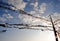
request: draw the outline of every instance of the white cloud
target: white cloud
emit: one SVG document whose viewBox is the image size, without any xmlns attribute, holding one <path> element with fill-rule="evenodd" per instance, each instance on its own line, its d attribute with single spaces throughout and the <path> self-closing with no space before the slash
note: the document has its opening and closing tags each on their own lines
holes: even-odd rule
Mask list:
<svg viewBox="0 0 60 41">
<path fill-rule="evenodd" d="M 38 12 L 39 14 L 38 9 L 39 11 L 38 6 L 38 1 L 33 2 L 35 3 L 31 3 L 29 4 L 34 6 L 32 11 L 28 12 L 34 15 L 38 16 Z"/>
<path fill-rule="evenodd" d="M 31 24 L 32 22 L 32 17 L 31 17 L 27 15 L 23 15 L 19 14 L 18 17 L 19 19 L 23 19 L 21 20 L 25 22 L 23 23 L 26 23 Z"/>
<path fill-rule="evenodd" d="M 37 12 L 33 11 L 28 12 L 31 14 L 35 14 Z"/>
<path fill-rule="evenodd" d="M 40 6 L 39 13 L 44 13 L 46 9 L 47 4 L 46 3 L 42 3 Z"/>
<path fill-rule="evenodd" d="M 21 9 L 24 10 L 24 8 L 25 8 L 27 3 L 23 2 L 19 3 L 21 4 L 16 5 L 17 9 Z"/>
<path fill-rule="evenodd" d="M 0 21 L 4 22 L 5 20 L 6 22 L 6 19 L 2 17 L 0 17 Z"/>
<path fill-rule="evenodd" d="M 23 11 L 26 6 L 28 4 L 25 2 L 22 1 L 24 0 L 9 0 L 8 2 L 13 5 L 16 6 L 17 9 L 22 9 Z"/>
<path fill-rule="evenodd" d="M 37 24 L 44 25 L 48 25 L 48 22 L 42 21 L 44 20 L 34 18 L 27 15 L 23 15 L 19 14 L 18 17 L 20 19 L 25 23 L 30 24 L 34 24 L 32 25 Z"/>
<path fill-rule="evenodd" d="M 38 9 L 38 1 L 35 1 L 37 2 L 31 3 L 29 4 L 35 6 L 33 7 L 34 11 L 37 11 Z"/>
<path fill-rule="evenodd" d="M 10 14 L 3 14 L 3 17 L 6 17 L 8 19 L 13 19 L 13 16 Z"/>
<path fill-rule="evenodd" d="M 60 16 L 60 13 L 56 12 L 52 15 L 54 16 L 57 17 L 55 16 Z"/>
<path fill-rule="evenodd" d="M 54 12 L 52 16 L 51 14 L 53 21 L 54 22 L 56 23 L 54 24 L 60 24 L 60 13 L 56 12 Z"/>
<path fill-rule="evenodd" d="M 34 5 L 32 6 L 36 7 L 38 6 L 38 2 L 34 2 L 36 3 L 30 3 L 30 5 Z"/>
<path fill-rule="evenodd" d="M 23 11 L 26 6 L 28 4 L 22 0 L 1 0 L 3 1 L 10 4 L 14 5 L 17 9 L 22 9 Z M 14 9 L 14 8 L 13 7 L 13 9 Z"/>
<path fill-rule="evenodd" d="M 60 19 L 60 13 L 56 12 L 55 13 L 54 12 L 52 16 L 53 20 L 55 20 Z"/>
<path fill-rule="evenodd" d="M 38 5 L 38 2 L 36 2 L 34 6 L 35 7 L 39 6 Z"/>
<path fill-rule="evenodd" d="M 38 16 L 39 15 L 43 14 L 44 13 L 45 13 L 47 6 L 47 4 L 45 3 L 40 3 L 42 4 L 38 6 L 38 2 L 37 1 L 34 3 L 29 4 L 35 6 L 33 7 L 33 11 L 30 11 L 30 13 L 31 13 Z"/>
</svg>

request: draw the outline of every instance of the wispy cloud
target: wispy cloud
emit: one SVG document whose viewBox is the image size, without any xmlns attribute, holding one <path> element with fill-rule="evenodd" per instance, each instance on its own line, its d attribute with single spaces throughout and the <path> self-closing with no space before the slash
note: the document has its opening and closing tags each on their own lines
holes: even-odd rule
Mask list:
<svg viewBox="0 0 60 41">
<path fill-rule="evenodd" d="M 38 9 L 38 1 L 34 2 L 29 4 L 35 6 L 33 7 L 34 11 L 37 11 Z"/>
<path fill-rule="evenodd" d="M 53 21 L 54 20 L 60 19 L 60 13 L 56 12 L 54 12 L 52 16 L 53 17 Z"/>
<path fill-rule="evenodd" d="M 46 10 L 47 4 L 46 3 L 42 3 L 40 6 L 39 13 L 44 13 Z"/>
<path fill-rule="evenodd" d="M 32 17 L 31 17 L 27 15 L 22 15 L 22 17 L 20 13 L 18 16 L 19 20 L 20 19 L 25 23 L 31 24 L 32 22 Z"/>
<path fill-rule="evenodd" d="M 30 11 L 29 13 L 33 15 L 37 12 L 34 11 Z"/>
<path fill-rule="evenodd" d="M 19 13 L 18 18 L 24 22 L 24 23 L 31 24 L 36 24 L 45 25 L 49 25 L 47 24 L 51 22 L 47 22 L 43 20 L 32 17 L 27 15 L 22 15 L 20 14 Z"/>
<path fill-rule="evenodd" d="M 5 0 L 4 1 L 2 0 L 4 2 L 10 4 L 11 4 L 17 8 L 18 9 L 22 9 L 23 11 L 26 6 L 28 4 L 22 0 L 7 0 L 9 1 Z M 14 9 L 14 8 L 13 7 L 13 9 Z"/>
<path fill-rule="evenodd" d="M 3 22 L 5 22 L 7 19 L 3 17 L 0 17 L 0 21 Z"/>
<path fill-rule="evenodd" d="M 10 14 L 3 14 L 3 18 L 4 17 L 8 19 L 13 19 L 13 16 Z"/>
<path fill-rule="evenodd" d="M 34 5 L 32 6 L 36 7 L 38 6 L 38 2 L 34 2 L 36 3 L 30 3 L 30 5 Z"/>
<path fill-rule="evenodd" d="M 37 1 L 34 3 L 29 4 L 34 6 L 32 11 L 28 12 L 37 16 L 38 16 L 45 13 L 47 6 L 47 4 L 45 3 L 41 3 L 41 5 L 38 4 L 38 1 Z"/>
<path fill-rule="evenodd" d="M 9 0 L 8 2 L 13 5 L 18 9 L 20 9 L 24 10 L 25 6 L 26 8 L 27 3 L 22 0 Z"/>
</svg>

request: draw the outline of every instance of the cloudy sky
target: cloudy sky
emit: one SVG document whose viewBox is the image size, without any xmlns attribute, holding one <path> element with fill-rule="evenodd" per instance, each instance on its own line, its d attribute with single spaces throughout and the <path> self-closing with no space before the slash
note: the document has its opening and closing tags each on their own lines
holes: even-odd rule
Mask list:
<svg viewBox="0 0 60 41">
<path fill-rule="evenodd" d="M 53 20 L 59 19 L 60 17 L 60 0 L 0 0 L 0 5 L 8 7 L 14 10 L 17 10 L 15 11 L 14 11 L 6 9 L 0 7 L 0 23 L 19 23 L 30 24 L 34 24 L 47 25 L 51 24 L 50 21 L 49 16 L 51 14 L 53 18 Z M 54 35 L 53 31 L 43 31 L 43 32 L 39 30 L 32 30 L 26 29 L 22 30 L 21 28 L 21 30 L 13 28 L 2 28 L 1 26 L 0 30 L 5 29 L 7 29 L 7 32 L 3 33 L 0 33 L 0 37 L 1 35 L 0 40 L 1 41 L 55 41 Z M 49 20 L 49 21 L 48 21 L 41 19 L 36 18 L 26 15 L 23 14 L 18 12 L 19 9 L 24 11 L 27 12 L 27 13 L 37 17 L 43 18 Z M 57 26 L 59 27 L 59 23 L 60 23 L 58 20 L 57 24 L 58 22 Z M 13 4 L 14 7 L 12 7 Z M 16 8 L 17 9 L 14 8 L 15 6 Z M 2 2 L 3 2 L 3 3 L 2 4 Z M 5 4 L 4 5 L 4 3 L 5 3 Z M 8 4 L 10 5 L 7 5 Z"/>
</svg>

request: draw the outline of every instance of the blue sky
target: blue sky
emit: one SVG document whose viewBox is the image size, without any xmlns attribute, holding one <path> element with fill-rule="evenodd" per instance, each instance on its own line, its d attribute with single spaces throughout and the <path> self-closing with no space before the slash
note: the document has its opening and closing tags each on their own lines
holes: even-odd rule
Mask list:
<svg viewBox="0 0 60 41">
<path fill-rule="evenodd" d="M 12 5 L 16 7 L 16 9 L 12 8 L 14 7 L 8 6 L 8 7 L 17 11 L 14 11 L 16 12 L 2 8 L 0 8 L 0 23 L 21 23 L 34 24 L 47 25 L 52 24 L 50 22 L 40 19 L 35 18 L 27 15 L 24 15 L 18 12 L 19 9 L 23 10 L 30 14 L 35 15 L 33 16 L 39 17 L 46 18 L 44 19 L 50 20 L 48 16 L 51 14 L 54 14 L 52 16 L 54 20 L 55 20 L 60 18 L 60 0 L 0 0 L 0 2 L 1 2 L 2 2 Z M 7 29 L 7 32 L 3 33 L 0 33 L 0 37 L 1 35 L 0 40 L 1 41 L 54 41 L 55 40 L 54 35 L 55 34 L 51 31 L 43 31 L 43 32 L 39 30 L 32 30 L 26 29 L 22 30 L 21 28 L 21 30 L 13 28 L 2 28 L 1 26 L 0 30 L 5 29 Z M 59 28 L 59 24 L 57 25 Z M 0 6 L 2 4 L 0 3 Z M 58 23 L 60 22 L 56 22 Z M 7 6 L 7 5 L 6 4 L 6 6 Z"/>
<path fill-rule="evenodd" d="M 3 2 L 14 5 L 17 9 L 21 9 L 33 15 L 35 15 L 35 16 L 46 16 L 52 13 L 54 14 L 54 13 L 58 13 L 59 15 L 60 11 L 59 10 L 60 10 L 60 1 L 59 0 L 23 0 L 22 2 L 21 0 L 15 1 L 14 0 L 11 1 L 8 0 L 8 1 L 5 0 L 5 1 L 2 0 Z M 18 17 L 17 17 L 19 14 L 17 14 L 15 12 L 7 11 L 7 10 L 0 10 L 1 13 L 0 14 L 1 17 L 3 17 L 4 12 L 5 14 L 8 14 L 8 13 L 12 15 L 12 17 L 14 17 L 15 19 L 16 20 Z M 12 13 L 15 13 L 15 14 L 12 14 Z M 19 2 L 20 2 L 20 3 Z M 6 12 L 7 11 L 7 12 Z M 16 15 L 17 15 L 17 16 Z M 16 17 L 16 18 L 15 17 Z M 19 20 L 19 19 L 18 20 Z"/>
</svg>

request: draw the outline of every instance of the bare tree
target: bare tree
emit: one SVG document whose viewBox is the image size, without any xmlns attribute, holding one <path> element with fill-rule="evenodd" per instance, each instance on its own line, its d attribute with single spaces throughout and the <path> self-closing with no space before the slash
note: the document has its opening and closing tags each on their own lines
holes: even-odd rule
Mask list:
<svg viewBox="0 0 60 41">
<path fill-rule="evenodd" d="M 42 17 L 37 17 L 31 14 L 29 14 L 27 12 L 24 11 L 19 9 L 18 12 L 20 12 L 20 14 L 24 14 L 24 15 L 27 15 L 38 19 L 41 19 L 41 20 L 47 21 L 47 22 L 51 22 L 52 23 L 52 26 L 44 26 L 44 25 L 29 25 L 29 24 L 8 24 L 8 23 L 5 23 L 5 24 L 0 24 L 0 26 L 2 26 L 2 27 L 8 27 L 8 28 L 12 28 L 12 27 L 9 27 L 14 25 L 15 27 L 13 27 L 13 28 L 19 28 L 19 29 L 33 29 L 33 30 L 42 30 L 43 31 L 43 30 L 50 30 L 50 31 L 54 31 L 54 35 L 55 35 L 56 41 L 58 41 L 57 33 L 60 34 L 56 29 L 55 25 L 57 25 L 57 21 L 59 21 L 60 19 L 58 19 L 53 22 L 51 15 L 50 15 L 50 20 L 46 19 Z M 15 9 L 17 8 L 11 5 L 2 2 L 0 3 L 0 8 L 4 8 L 5 9 L 11 10 L 15 12 L 16 10 Z M 47 29 L 32 28 L 32 27 L 42 27 Z M 53 28 L 53 30 L 50 29 L 46 27 L 52 27 Z M 13 9 L 7 6 L 12 6 L 13 8 L 15 8 L 15 9 Z M 7 5 L 6 7 L 5 5 Z M 20 27 L 18 27 L 19 25 Z M 3 31 L 3 32 L 6 30 Z M 17 26 L 17 27 L 16 26 Z"/>
</svg>

